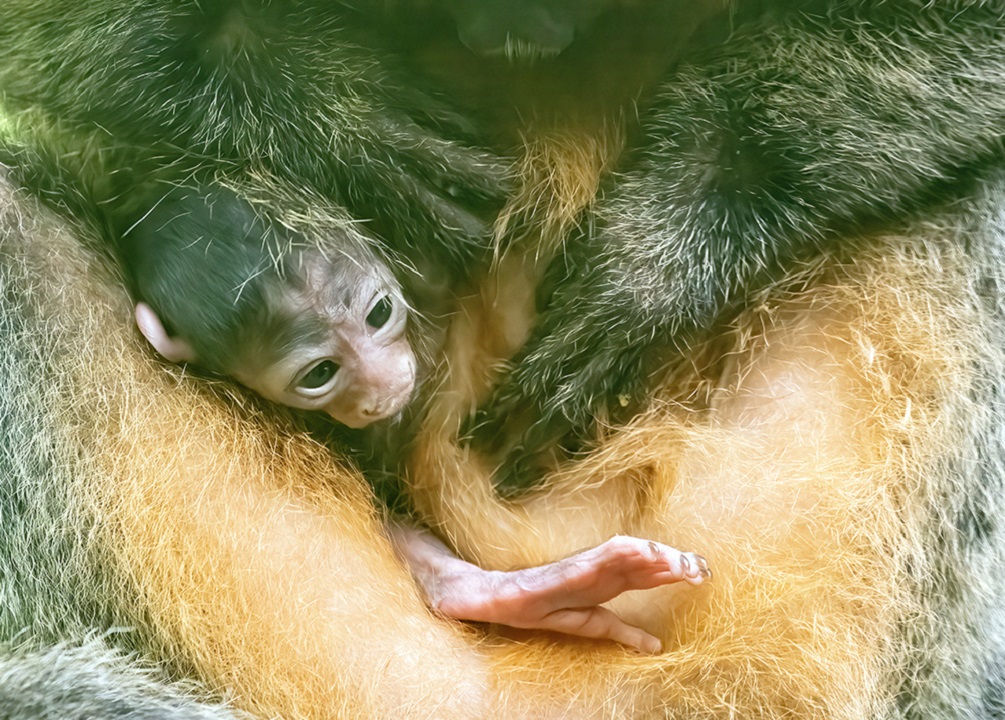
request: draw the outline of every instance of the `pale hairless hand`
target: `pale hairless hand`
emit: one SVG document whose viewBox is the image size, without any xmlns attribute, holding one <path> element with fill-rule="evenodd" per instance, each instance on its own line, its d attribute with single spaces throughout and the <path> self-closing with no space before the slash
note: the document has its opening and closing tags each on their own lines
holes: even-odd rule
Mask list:
<svg viewBox="0 0 1005 720">
<path fill-rule="evenodd" d="M 697 586 L 712 577 L 704 558 L 692 553 L 683 553 L 660 543 L 628 536 L 617 536 L 595 547 L 559 561 L 536 567 L 511 571 L 486 571 L 457 557 L 439 540 L 427 532 L 402 525 L 390 525 L 388 530 L 395 547 L 424 591 L 432 608 L 453 619 L 496 623 L 518 628 L 547 630 L 591 638 L 611 640 L 646 653 L 660 652 L 661 645 L 658 639 L 641 629 L 627 624 L 611 611 L 599 605 L 627 591 L 647 589 L 678 582 Z"/>
</svg>

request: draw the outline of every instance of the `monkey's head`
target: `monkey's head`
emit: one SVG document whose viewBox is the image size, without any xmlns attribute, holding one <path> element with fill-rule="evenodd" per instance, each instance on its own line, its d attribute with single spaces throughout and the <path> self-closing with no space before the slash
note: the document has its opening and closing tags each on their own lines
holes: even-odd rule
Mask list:
<svg viewBox="0 0 1005 720">
<path fill-rule="evenodd" d="M 447 0 L 446 5 L 455 18 L 460 39 L 470 50 L 483 55 L 502 55 L 515 59 L 546 57 L 554 56 L 566 49 L 578 34 L 587 30 L 600 13 L 610 6 L 618 4 L 618 0 Z"/>
<path fill-rule="evenodd" d="M 317 248 L 296 240 L 288 230 L 268 224 L 250 204 L 228 191 L 216 189 L 206 192 L 173 190 L 123 237 L 122 253 L 137 298 L 136 319 L 140 330 L 157 352 L 172 362 L 192 362 L 213 373 L 230 376 L 269 400 L 301 409 L 323 411 L 344 424 L 357 428 L 399 414 L 411 397 L 418 367 L 407 333 L 408 309 L 394 275 L 367 245 L 351 232 Z"/>
<path fill-rule="evenodd" d="M 726 10 L 734 4 L 734 0 L 340 0 L 345 4 L 361 11 L 393 18 L 404 11 L 436 11 L 444 13 L 455 22 L 458 39 L 475 54 L 490 57 L 504 57 L 514 63 L 530 63 L 555 57 L 563 52 L 579 38 L 589 35 L 613 16 L 651 7 L 669 13 L 681 25 L 679 34 L 666 38 L 666 42 L 682 42 L 703 19 Z"/>
</svg>

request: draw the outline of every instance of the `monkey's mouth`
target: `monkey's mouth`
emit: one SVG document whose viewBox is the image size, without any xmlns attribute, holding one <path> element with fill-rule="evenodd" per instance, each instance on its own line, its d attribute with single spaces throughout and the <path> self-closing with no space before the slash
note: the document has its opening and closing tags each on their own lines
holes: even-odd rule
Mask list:
<svg viewBox="0 0 1005 720">
<path fill-rule="evenodd" d="M 411 398 L 414 386 L 414 383 L 410 383 L 407 388 L 396 395 L 382 400 L 372 408 L 360 412 L 361 417 L 366 419 L 368 423 L 386 419 L 396 416 L 405 408 Z"/>
</svg>

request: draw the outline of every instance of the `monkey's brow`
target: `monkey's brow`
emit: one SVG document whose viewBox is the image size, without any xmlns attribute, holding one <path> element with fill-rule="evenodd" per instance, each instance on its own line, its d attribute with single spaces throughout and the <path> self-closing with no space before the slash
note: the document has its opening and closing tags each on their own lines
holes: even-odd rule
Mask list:
<svg viewBox="0 0 1005 720">
<path fill-rule="evenodd" d="M 270 354 L 275 356 L 269 359 L 274 360 L 307 343 L 319 344 L 325 340 L 330 330 L 331 323 L 322 316 L 313 312 L 304 310 L 296 312 L 276 313 L 262 327 L 262 345 L 270 350 Z"/>
</svg>

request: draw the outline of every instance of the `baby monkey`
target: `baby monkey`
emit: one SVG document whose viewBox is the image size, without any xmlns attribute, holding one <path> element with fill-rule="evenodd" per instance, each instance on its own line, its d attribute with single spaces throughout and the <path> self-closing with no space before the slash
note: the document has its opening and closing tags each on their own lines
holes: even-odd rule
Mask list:
<svg viewBox="0 0 1005 720">
<path fill-rule="evenodd" d="M 422 367 L 409 336 L 409 309 L 395 275 L 364 238 L 346 227 L 316 246 L 256 211 L 253 205 L 226 188 L 172 189 L 121 237 L 120 252 L 136 298 L 135 315 L 140 331 L 158 353 L 171 362 L 192 362 L 213 373 L 229 376 L 271 401 L 300 409 L 321 411 L 355 429 L 398 417 L 408 405 Z M 617 537 L 567 559 L 536 568 L 504 572 L 486 571 L 459 558 L 431 534 L 398 521 L 388 525 L 389 537 L 436 611 L 449 617 L 612 640 L 644 652 L 658 652 L 661 643 L 646 631 L 627 624 L 600 604 L 628 590 L 646 589 L 681 581 L 697 586 L 711 576 L 704 558 L 639 538 Z"/>
<path fill-rule="evenodd" d="M 212 372 L 231 377 L 273 402 L 306 410 L 321 410 L 348 427 L 359 428 L 399 414 L 410 398 L 415 384 L 417 363 L 406 333 L 408 311 L 398 282 L 373 250 L 347 231 L 334 248 L 308 247 L 281 227 L 270 225 L 246 202 L 222 188 L 207 194 L 175 189 L 123 237 L 121 252 L 137 297 L 136 320 L 143 335 L 163 357 L 173 362 L 192 362 Z"/>
</svg>

